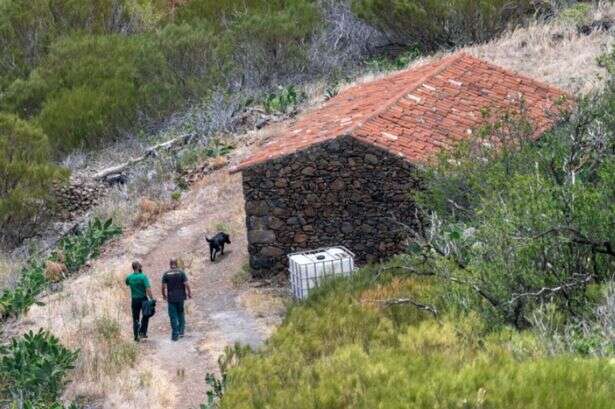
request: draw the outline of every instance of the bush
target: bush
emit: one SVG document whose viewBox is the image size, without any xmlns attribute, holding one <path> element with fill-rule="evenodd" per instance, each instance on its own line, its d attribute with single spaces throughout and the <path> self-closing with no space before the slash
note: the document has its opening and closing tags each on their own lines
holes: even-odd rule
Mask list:
<svg viewBox="0 0 615 409">
<path fill-rule="evenodd" d="M 4 104 L 12 111 L 35 116 L 55 148 L 60 151 L 67 151 L 78 148 L 99 146 L 118 137 L 118 131 L 132 126 L 139 113 L 157 118 L 168 111 L 177 98 L 179 90 L 175 79 L 160 48 L 151 36 L 133 36 L 128 38 L 117 35 L 101 36 L 73 36 L 54 43 L 44 61 L 30 76 L 27 81 L 16 81 L 8 89 Z"/>
<path fill-rule="evenodd" d="M 2 232 L 2 241 L 6 244 L 15 244 L 32 235 L 40 226 L 46 222 L 54 207 L 54 200 L 52 192 L 52 186 L 54 182 L 59 182 L 67 176 L 67 172 L 50 162 L 50 147 L 46 136 L 40 129 L 10 114 L 0 113 L 0 181 L 0 228 Z"/>
<path fill-rule="evenodd" d="M 98 256 L 100 248 L 106 241 L 120 233 L 121 229 L 113 225 L 110 219 L 105 222 L 96 219 L 89 223 L 84 232 L 71 236 L 66 237 L 60 241 L 57 249 L 53 252 L 48 261 L 51 261 L 66 269 L 67 273 L 74 273 L 90 259 Z M 0 316 L 3 320 L 10 316 L 17 316 L 27 311 L 31 305 L 37 303 L 36 298 L 49 284 L 46 274 L 45 263 L 36 260 L 32 260 L 29 265 L 22 270 L 19 281 L 14 288 L 5 290 L 0 297 Z"/>
<path fill-rule="evenodd" d="M 167 5 L 164 0 L 141 0 L 137 1 L 119 0 L 5 0 L 0 3 L 0 47 L 3 51 L 0 57 L 0 71 L 6 74 L 0 77 L 0 91 L 11 80 L 26 77 L 32 68 L 37 66 L 44 57 L 50 45 L 60 37 L 78 33 L 101 34 L 140 32 L 149 28 L 160 20 Z"/>
<path fill-rule="evenodd" d="M 77 271 L 89 260 L 98 257 L 100 249 L 105 242 L 121 233 L 121 228 L 114 225 L 111 219 L 104 221 L 97 219 L 90 221 L 84 231 L 79 234 L 63 238 L 59 243 L 56 250 L 52 254 L 51 259 L 62 262 L 67 268 L 69 273 L 73 273 Z"/>
<path fill-rule="evenodd" d="M 235 52 L 233 56 L 243 80 L 250 86 L 275 83 L 277 79 L 292 76 L 297 76 L 305 72 L 308 65 L 308 43 L 311 36 L 320 23 L 320 16 L 314 4 L 305 0 L 297 0 L 286 3 L 284 7 L 276 8 L 271 7 L 260 13 L 245 14 L 236 20 L 230 30 L 230 42 Z"/>
<path fill-rule="evenodd" d="M 306 96 L 302 94 L 298 94 L 296 89 L 293 85 L 286 87 L 279 87 L 278 92 L 272 93 L 266 96 L 264 103 L 265 110 L 269 113 L 278 113 L 285 114 L 296 109 L 298 105 Z"/>
<path fill-rule="evenodd" d="M 424 174 L 425 190 L 415 196 L 422 211 L 423 234 L 415 234 L 411 250 L 419 254 L 413 264 L 418 270 L 435 273 L 463 293 L 458 300 L 461 306 L 479 310 L 493 323 L 504 322 L 521 327 L 528 326 L 532 310 L 545 303 L 554 302 L 568 317 L 581 316 L 591 305 L 587 297 L 586 287 L 593 282 L 601 283 L 609 279 L 615 260 L 615 226 L 612 222 L 615 162 L 612 148 L 615 144 L 615 137 L 612 131 L 613 94 L 609 93 L 589 101 L 580 101 L 576 111 L 564 115 L 562 123 L 537 141 L 523 109 L 503 115 L 482 130 L 477 139 L 453 152 L 444 155 L 438 166 L 428 168 Z"/>
<path fill-rule="evenodd" d="M 519 24 L 532 10 L 532 2 L 528 0 L 516 0 L 511 2 L 506 0 L 353 0 L 353 7 L 358 16 L 379 28 L 396 41 L 410 46 L 419 44 L 422 49 L 432 50 L 442 46 L 448 47 L 486 40 L 505 29 L 511 24 Z"/>
<path fill-rule="evenodd" d="M 63 347 L 55 337 L 40 329 L 37 333 L 29 332 L 19 339 L 13 339 L 9 345 L 0 348 L 0 381 L 3 397 L 19 407 L 50 407 L 45 405 L 53 405 L 66 384 L 65 377 L 68 371 L 72 369 L 78 353 Z"/>
<path fill-rule="evenodd" d="M 402 295 L 437 303 L 444 289 L 430 278 L 395 279 L 388 271 L 400 274 L 394 263 L 374 275 L 379 270 L 362 269 L 354 279 L 335 281 L 320 289 L 305 302 L 292 306 L 284 323 L 271 338 L 263 351 L 242 357 L 238 365 L 227 372 L 226 385 L 220 407 L 237 409 L 270 407 L 307 408 L 400 408 L 572 408 L 582 405 L 588 408 L 608 408 L 615 394 L 609 386 L 615 379 L 609 359 L 585 359 L 569 356 L 545 357 L 541 344 L 530 334 L 504 329 L 489 333 L 485 331 L 487 324 L 476 315 L 450 315 L 443 308 L 437 319 L 409 304 L 398 304 L 393 311 L 383 303 L 369 303 L 373 299 L 384 300 Z"/>
</svg>

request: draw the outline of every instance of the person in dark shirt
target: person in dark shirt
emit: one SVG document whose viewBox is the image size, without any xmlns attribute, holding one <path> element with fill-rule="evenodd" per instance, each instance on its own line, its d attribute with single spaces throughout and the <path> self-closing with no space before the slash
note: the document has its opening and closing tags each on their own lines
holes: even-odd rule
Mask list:
<svg viewBox="0 0 615 409">
<path fill-rule="evenodd" d="M 191 298 L 191 290 L 188 284 L 188 280 L 186 274 L 178 268 L 178 264 L 176 259 L 170 259 L 170 270 L 165 273 L 162 278 L 162 293 L 163 299 L 167 301 L 168 305 L 168 312 L 170 320 L 172 332 L 172 340 L 175 341 L 184 336 L 185 323 L 184 312 L 184 302 L 187 298 Z"/>
<path fill-rule="evenodd" d="M 126 285 L 130 287 L 131 293 L 131 305 L 133 324 L 134 341 L 138 342 L 140 338 L 147 338 L 147 333 L 149 317 L 143 316 L 142 311 L 143 304 L 148 298 L 153 299 L 151 291 L 149 279 L 143 272 L 141 263 L 135 260 L 132 264 L 133 271 L 125 280 Z"/>
</svg>

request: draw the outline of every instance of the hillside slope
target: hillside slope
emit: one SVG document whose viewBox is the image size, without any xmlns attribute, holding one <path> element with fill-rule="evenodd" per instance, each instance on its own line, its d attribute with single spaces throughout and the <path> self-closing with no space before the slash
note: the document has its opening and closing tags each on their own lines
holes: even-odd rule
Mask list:
<svg viewBox="0 0 615 409">
<path fill-rule="evenodd" d="M 205 398 L 205 373 L 217 371 L 217 359 L 227 345 L 232 345 L 236 341 L 258 347 L 280 319 L 281 303 L 274 290 L 257 290 L 245 285 L 240 288 L 233 286 L 233 279 L 247 262 L 240 175 L 228 176 L 225 169 L 210 175 L 197 184 L 178 208 L 166 214 L 151 226 L 129 232 L 111 245 L 86 273 L 66 282 L 62 291 L 43 298 L 44 306 L 33 307 L 12 331 L 22 332 L 41 327 L 51 330 L 66 345 L 80 350 L 80 357 L 65 396 L 71 400 L 80 398 L 102 408 L 185 408 L 198 406 Z M 171 257 L 178 257 L 185 265 L 193 290 L 193 300 L 187 303 L 187 336 L 179 342 L 171 342 L 166 306 L 160 296 L 160 279 Z M 132 344 L 129 295 L 123 281 L 134 259 L 140 260 L 153 285 L 153 292 L 159 301 L 157 314 L 150 322 L 149 339 L 137 345 Z M 230 232 L 233 243 L 227 247 L 226 255 L 214 263 L 210 263 L 204 233 L 212 234 L 222 224 Z"/>
</svg>

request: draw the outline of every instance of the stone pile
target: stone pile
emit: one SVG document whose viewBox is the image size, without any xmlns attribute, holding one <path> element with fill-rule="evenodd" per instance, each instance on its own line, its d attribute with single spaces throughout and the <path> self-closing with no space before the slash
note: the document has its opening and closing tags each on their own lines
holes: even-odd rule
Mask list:
<svg viewBox="0 0 615 409">
<path fill-rule="evenodd" d="M 56 197 L 58 198 L 60 208 L 71 215 L 87 211 L 95 205 L 98 201 L 106 192 L 107 187 L 104 183 L 89 179 L 75 178 L 71 178 L 68 184 L 56 187 L 55 190 Z"/>
</svg>

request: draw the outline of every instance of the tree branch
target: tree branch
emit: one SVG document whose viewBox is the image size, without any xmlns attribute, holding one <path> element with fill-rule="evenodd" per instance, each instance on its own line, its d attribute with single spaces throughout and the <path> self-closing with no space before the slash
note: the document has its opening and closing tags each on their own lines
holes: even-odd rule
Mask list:
<svg viewBox="0 0 615 409">
<path fill-rule="evenodd" d="M 615 257 L 615 246 L 609 241 L 599 241 L 591 239 L 576 229 L 568 226 L 557 226 L 529 237 L 531 239 L 537 239 L 551 234 L 568 235 L 571 241 L 578 244 L 591 246 L 593 252 L 604 254 Z M 528 237 L 516 237 L 519 239 L 525 239 Z"/>
<path fill-rule="evenodd" d="M 426 311 L 430 313 L 435 317 L 438 315 L 438 310 L 433 306 L 426 304 L 420 303 L 412 299 L 408 298 L 396 298 L 398 299 L 380 300 L 375 301 L 384 304 L 385 306 L 402 305 L 407 304 L 412 305 L 420 310 Z"/>
<path fill-rule="evenodd" d="M 565 291 L 565 290 L 577 287 L 589 283 L 593 279 L 593 275 L 587 275 L 578 280 L 569 282 L 553 287 L 544 287 L 539 290 L 534 292 L 530 292 L 515 294 L 513 296 L 507 303 L 512 304 L 520 299 L 525 298 L 535 298 L 540 297 L 546 294 L 551 294 Z"/>
</svg>

